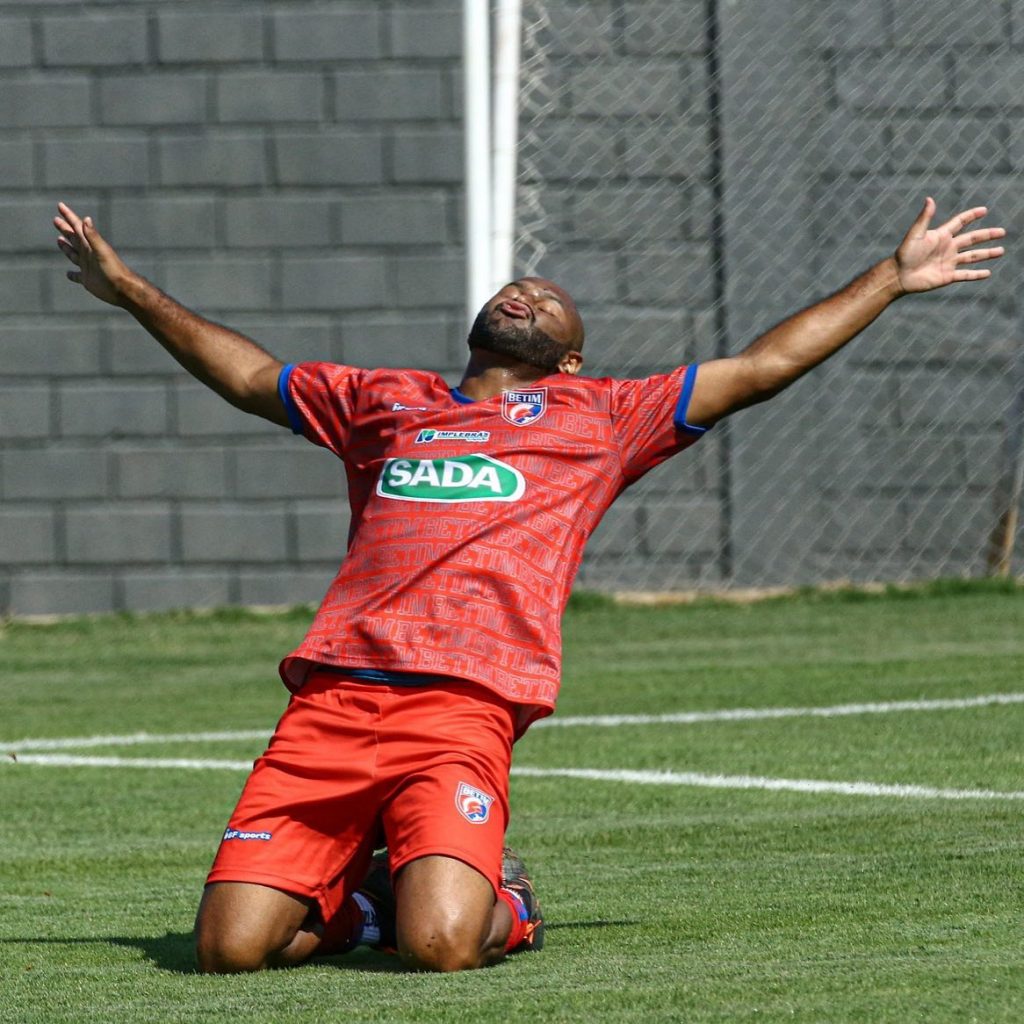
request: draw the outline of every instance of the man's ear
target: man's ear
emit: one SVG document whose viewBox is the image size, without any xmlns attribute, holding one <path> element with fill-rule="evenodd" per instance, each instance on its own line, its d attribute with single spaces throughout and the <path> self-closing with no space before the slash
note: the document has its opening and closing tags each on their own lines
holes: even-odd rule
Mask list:
<svg viewBox="0 0 1024 1024">
<path fill-rule="evenodd" d="M 578 374 L 583 364 L 583 358 L 580 352 L 574 350 L 565 353 L 557 365 L 560 372 L 572 375 Z"/>
</svg>

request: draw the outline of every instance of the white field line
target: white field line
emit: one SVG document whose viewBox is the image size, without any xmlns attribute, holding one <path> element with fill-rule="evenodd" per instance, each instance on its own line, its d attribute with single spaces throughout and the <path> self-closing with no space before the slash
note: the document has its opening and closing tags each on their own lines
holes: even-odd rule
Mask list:
<svg viewBox="0 0 1024 1024">
<path fill-rule="evenodd" d="M 878 796 L 956 800 L 1024 800 L 1024 791 L 967 790 L 899 784 L 882 784 L 860 781 L 853 782 L 726 775 L 685 772 L 588 769 L 555 769 L 514 767 L 511 774 L 530 778 L 564 778 L 649 785 L 664 785 L 724 789 L 746 789 L 808 793 L 827 793 L 857 796 Z"/>
<path fill-rule="evenodd" d="M 66 767 L 100 767 L 162 769 L 206 769 L 242 771 L 251 771 L 254 759 L 242 760 L 195 759 L 183 758 L 128 758 L 113 756 L 91 756 L 87 755 L 19 753 L 0 759 L 9 764 L 20 764 Z"/>
<path fill-rule="evenodd" d="M 961 698 L 863 703 L 813 707 L 740 708 L 697 712 L 683 712 L 654 715 L 563 716 L 544 719 L 533 724 L 530 729 L 552 727 L 618 727 L 632 725 L 689 724 L 724 721 L 750 721 L 805 717 L 827 718 L 858 715 L 969 709 L 988 706 L 1024 704 L 1024 693 L 1004 693 Z M 237 730 L 231 731 L 161 734 L 141 732 L 130 734 L 0 741 L 0 751 L 31 751 L 87 749 L 92 747 L 171 743 L 214 742 L 238 740 L 269 740 L 270 730 Z"/>
<path fill-rule="evenodd" d="M 726 789 L 735 789 L 837 794 L 841 795 L 954 800 L 1024 800 L 1024 792 L 938 788 L 909 785 L 778 778 L 661 771 L 641 771 L 622 769 L 549 769 L 517 766 L 512 769 L 513 776 L 532 778 L 562 778 L 602 782 Z M 7 759 L 7 764 L 77 767 L 125 767 L 139 769 L 210 769 L 245 771 L 251 769 L 252 761 L 172 758 L 130 758 L 61 754 L 27 754 Z"/>
<path fill-rule="evenodd" d="M 0 741 L 0 751 L 37 751 L 71 749 L 82 749 L 111 746 L 129 746 L 147 744 L 215 742 L 241 740 L 260 740 L 266 742 L 270 737 L 270 729 L 167 734 L 155 734 L 144 732 L 122 735 L 97 735 L 86 737 L 72 737 L 45 739 L 25 739 L 17 741 Z"/>
<path fill-rule="evenodd" d="M 650 715 L 613 715 L 552 717 L 537 722 L 530 728 L 587 726 L 594 727 L 618 727 L 630 725 L 677 724 L 693 724 L 724 721 L 746 721 L 806 717 L 828 718 L 858 715 L 969 709 L 995 705 L 1024 704 L 1024 693 L 1008 693 L 959 698 L 862 703 L 815 707 L 738 708 L 698 712 L 685 712 Z"/>
</svg>

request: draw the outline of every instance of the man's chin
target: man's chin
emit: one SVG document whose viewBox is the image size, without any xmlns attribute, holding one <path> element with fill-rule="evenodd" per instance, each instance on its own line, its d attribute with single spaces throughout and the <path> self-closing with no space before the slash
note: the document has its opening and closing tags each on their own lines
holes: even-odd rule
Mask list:
<svg viewBox="0 0 1024 1024">
<path fill-rule="evenodd" d="M 530 329 L 526 332 L 517 332 L 472 331 L 468 340 L 469 347 L 484 350 L 525 364 L 547 373 L 555 373 L 564 354 L 562 346 L 545 335 L 538 337 L 538 332 Z"/>
<path fill-rule="evenodd" d="M 470 348 L 488 352 L 547 373 L 557 370 L 560 357 L 552 359 L 544 354 L 534 353 L 515 348 L 490 344 L 482 345 L 470 341 Z"/>
</svg>

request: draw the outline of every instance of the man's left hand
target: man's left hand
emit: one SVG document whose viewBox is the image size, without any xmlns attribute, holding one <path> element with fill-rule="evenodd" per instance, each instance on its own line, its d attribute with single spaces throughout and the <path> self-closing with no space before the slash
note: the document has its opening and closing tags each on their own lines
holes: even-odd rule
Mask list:
<svg viewBox="0 0 1024 1024">
<path fill-rule="evenodd" d="M 900 288 L 903 293 L 922 292 L 942 287 L 955 282 L 981 280 L 990 276 L 990 269 L 967 269 L 969 265 L 1001 257 L 1005 251 L 1002 246 L 977 249 L 972 247 L 1006 236 L 1005 228 L 995 227 L 968 231 L 964 229 L 987 214 L 987 207 L 975 207 L 957 214 L 940 227 L 928 229 L 936 208 L 935 200 L 928 196 L 920 214 L 896 251 L 895 258 Z"/>
</svg>

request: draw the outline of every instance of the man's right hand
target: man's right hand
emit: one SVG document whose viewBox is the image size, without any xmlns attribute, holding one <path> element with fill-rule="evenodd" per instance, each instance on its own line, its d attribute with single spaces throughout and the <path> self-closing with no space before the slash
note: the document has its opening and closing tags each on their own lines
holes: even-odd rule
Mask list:
<svg viewBox="0 0 1024 1024">
<path fill-rule="evenodd" d="M 77 269 L 67 272 L 68 279 L 81 285 L 92 294 L 103 301 L 115 305 L 122 305 L 123 285 L 133 274 L 109 244 L 102 237 L 93 224 L 91 217 L 80 218 L 66 203 L 58 203 L 59 215 L 54 218 L 53 224 L 61 232 L 57 242 L 59 248 Z"/>
<path fill-rule="evenodd" d="M 60 203 L 53 223 L 59 231 L 58 246 L 76 269 L 67 272 L 68 279 L 84 286 L 93 296 L 128 311 L 186 370 L 236 407 L 286 427 L 291 424 L 277 388 L 282 363 L 247 337 L 200 316 L 179 303 L 131 270 L 97 231 L 90 217 L 80 218 L 66 203 Z"/>
</svg>

